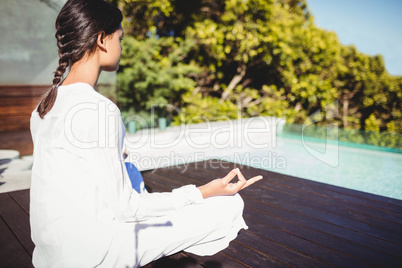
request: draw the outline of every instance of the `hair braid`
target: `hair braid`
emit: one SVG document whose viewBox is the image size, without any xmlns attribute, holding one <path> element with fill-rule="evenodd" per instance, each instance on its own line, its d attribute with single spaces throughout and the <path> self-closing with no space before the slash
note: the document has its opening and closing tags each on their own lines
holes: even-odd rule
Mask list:
<svg viewBox="0 0 402 268">
<path fill-rule="evenodd" d="M 46 114 L 51 110 L 56 100 L 57 94 L 57 89 L 68 66 L 69 66 L 69 62 L 68 55 L 63 53 L 63 48 L 67 46 L 63 42 L 63 36 L 56 32 L 57 45 L 59 48 L 59 65 L 54 73 L 53 83 L 51 87 L 46 91 L 40 101 L 38 108 L 39 115 L 43 119 Z"/>
<path fill-rule="evenodd" d="M 56 30 L 55 36 L 57 40 L 59 59 L 59 64 L 54 74 L 53 83 L 51 87 L 45 91 L 39 103 L 37 110 L 42 119 L 53 108 L 57 95 L 57 89 L 68 66 L 72 65 L 81 59 L 87 53 L 91 53 L 94 47 L 99 32 L 104 31 L 106 35 L 110 35 L 119 28 L 122 20 L 122 13 L 118 8 L 103 0 L 68 0 L 61 10 L 58 16 L 55 24 Z"/>
</svg>

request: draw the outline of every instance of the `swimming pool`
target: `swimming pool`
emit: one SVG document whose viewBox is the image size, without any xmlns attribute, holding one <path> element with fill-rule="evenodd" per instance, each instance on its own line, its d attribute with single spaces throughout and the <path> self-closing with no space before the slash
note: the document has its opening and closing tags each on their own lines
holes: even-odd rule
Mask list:
<svg viewBox="0 0 402 268">
<path fill-rule="evenodd" d="M 139 131 L 134 134 L 128 134 L 126 145 L 130 151 L 130 161 L 136 165 L 141 171 L 211 159 L 219 159 L 329 184 L 399 199 L 402 199 L 402 136 L 377 133 L 368 133 L 324 127 L 283 124 L 277 118 L 257 117 L 246 119 L 204 123 L 182 126 L 170 127 L 163 131 L 150 129 Z"/>
<path fill-rule="evenodd" d="M 374 150 L 336 144 L 313 141 L 307 141 L 303 144 L 301 136 L 278 136 L 276 140 L 276 145 L 269 148 L 249 151 L 244 151 L 240 154 L 232 154 L 220 158 L 222 159 L 263 169 L 329 184 L 380 195 L 395 198 L 402 200 L 402 154 L 383 150 Z"/>
</svg>

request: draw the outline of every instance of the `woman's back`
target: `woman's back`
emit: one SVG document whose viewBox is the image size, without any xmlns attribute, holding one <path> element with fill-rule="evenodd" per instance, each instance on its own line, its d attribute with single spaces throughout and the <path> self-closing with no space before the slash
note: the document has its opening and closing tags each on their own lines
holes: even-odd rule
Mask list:
<svg viewBox="0 0 402 268">
<path fill-rule="evenodd" d="M 52 258 L 38 257 L 42 260 L 61 259 L 75 259 L 82 254 L 86 255 L 85 259 L 93 260 L 96 265 L 104 255 L 103 251 L 107 249 L 112 237 L 110 225 L 114 218 L 104 202 L 105 199 L 99 189 L 100 180 L 93 171 L 89 152 L 91 148 L 99 145 L 99 140 L 106 139 L 98 129 L 102 107 L 113 106 L 112 102 L 96 92 L 91 86 L 81 83 L 59 87 L 56 101 L 51 111 L 41 120 L 36 110 L 32 113 L 31 122 L 31 130 L 34 143 L 34 163 L 32 171 L 31 202 L 31 220 L 32 238 L 36 245 L 48 245 L 35 248 L 34 261 L 37 254 L 52 256 Z M 56 252 L 54 249 L 59 247 L 69 250 Z M 94 247 L 99 247 L 99 250 L 85 250 Z M 90 245 L 85 245 L 84 241 L 92 241 Z M 99 253 L 99 256 L 89 256 L 95 252 Z M 71 242 L 74 246 L 68 247 Z"/>
</svg>

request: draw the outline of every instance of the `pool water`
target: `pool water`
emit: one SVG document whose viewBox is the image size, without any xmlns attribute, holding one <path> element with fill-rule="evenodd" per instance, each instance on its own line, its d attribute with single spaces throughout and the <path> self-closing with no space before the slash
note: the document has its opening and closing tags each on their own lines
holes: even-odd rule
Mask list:
<svg viewBox="0 0 402 268">
<path fill-rule="evenodd" d="M 303 143 L 300 136 L 292 137 L 278 137 L 276 145 L 266 149 L 251 150 L 241 155 L 231 155 L 224 158 L 226 160 L 259 168 L 315 181 L 394 198 L 402 200 L 402 154 L 400 153 L 358 148 L 331 143 L 325 145 L 325 142 L 309 141 Z"/>
</svg>

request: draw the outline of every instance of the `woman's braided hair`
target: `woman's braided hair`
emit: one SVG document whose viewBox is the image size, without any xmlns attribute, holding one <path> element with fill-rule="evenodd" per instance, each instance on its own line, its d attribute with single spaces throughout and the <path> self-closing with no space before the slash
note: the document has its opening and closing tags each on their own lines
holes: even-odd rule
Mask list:
<svg viewBox="0 0 402 268">
<path fill-rule="evenodd" d="M 84 57 L 88 53 L 93 53 L 99 32 L 104 31 L 107 36 L 113 33 L 120 27 L 122 19 L 122 13 L 118 8 L 102 0 L 69 0 L 62 8 L 55 22 L 56 32 L 55 36 L 57 41 L 59 60 L 59 65 L 55 71 L 52 85 L 43 95 L 40 101 L 37 109 L 39 114 L 42 119 L 52 108 L 56 100 L 57 94 L 57 89 L 67 68 Z"/>
</svg>

